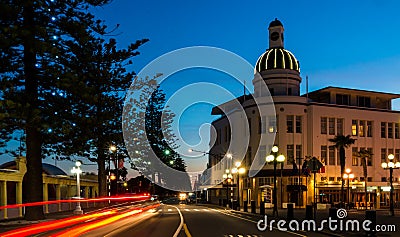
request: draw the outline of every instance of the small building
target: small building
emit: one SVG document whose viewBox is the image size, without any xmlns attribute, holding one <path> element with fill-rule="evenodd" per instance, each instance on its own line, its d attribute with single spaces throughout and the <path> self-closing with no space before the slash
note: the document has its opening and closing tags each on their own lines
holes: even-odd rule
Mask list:
<svg viewBox="0 0 400 237">
<path fill-rule="evenodd" d="M 26 171 L 26 158 L 21 156 L 12 161 L 0 165 L 0 203 L 2 207 L 7 205 L 25 203 L 27 193 L 22 190 L 24 190 L 24 186 L 29 185 L 29 181 L 24 178 Z M 50 164 L 44 163 L 42 164 L 43 170 L 43 201 L 72 199 L 70 198 L 77 196 L 76 187 L 76 177 L 68 175 L 68 174 L 59 168 Z M 81 192 L 80 196 L 86 198 L 91 198 L 97 196 L 98 192 L 98 184 L 97 180 L 92 178 L 87 179 L 83 175 L 80 184 Z M 1 216 L 6 219 L 11 216 L 15 216 L 3 209 L 0 212 L 3 212 Z M 47 204 L 44 208 L 44 212 L 50 212 L 49 207 Z M 17 216 L 23 216 L 22 208 L 20 208 Z"/>
</svg>

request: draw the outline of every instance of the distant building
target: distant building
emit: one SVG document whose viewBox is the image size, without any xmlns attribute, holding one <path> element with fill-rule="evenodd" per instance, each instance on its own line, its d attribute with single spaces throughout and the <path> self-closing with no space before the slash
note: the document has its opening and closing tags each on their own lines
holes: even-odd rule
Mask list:
<svg viewBox="0 0 400 237">
<path fill-rule="evenodd" d="M 245 111 L 247 119 L 235 117 L 230 124 L 224 111 L 228 114 L 238 109 L 231 100 L 214 108 L 212 114 L 222 116 L 213 122 L 216 133 L 211 132 L 211 139 L 217 141 L 210 150 L 209 163 L 211 169 L 202 180 L 208 184 L 208 197 L 211 202 L 217 203 L 226 198 L 226 189 L 222 186 L 223 178 L 221 174 L 226 169 L 231 169 L 235 161 L 240 160 L 248 172 L 256 156 L 263 159 L 270 154 L 272 145 L 266 145 L 275 143 L 286 158 L 282 169 L 278 164 L 278 205 L 289 202 L 294 202 L 296 206 L 304 206 L 313 202 L 313 177 L 306 178 L 302 173 L 303 161 L 309 156 L 315 156 L 325 165 L 316 176 L 316 195 L 318 202 L 334 203 L 339 202 L 341 177 L 338 151 L 328 139 L 333 138 L 337 135 L 352 135 L 356 140 L 355 144 L 346 150 L 346 168 L 350 168 L 356 177 L 350 184 L 351 200 L 358 208 L 362 206 L 366 197 L 369 205 L 377 208 L 389 206 L 389 171 L 381 168 L 381 162 L 386 161 L 388 154 L 395 154 L 395 161 L 400 161 L 400 111 L 392 111 L 392 100 L 400 98 L 400 94 L 396 94 L 337 87 L 327 87 L 300 96 L 300 86 L 301 80 L 299 63 L 293 54 L 284 48 L 284 28 L 281 22 L 276 19 L 269 24 L 269 48 L 259 57 L 254 69 L 261 74 L 262 81 L 255 77 L 253 81 L 254 94 L 238 98 L 240 104 Z M 255 177 L 249 178 L 247 173 L 242 175 L 239 183 L 241 206 L 244 200 L 254 200 L 258 204 L 262 201 L 269 201 L 270 190 L 273 185 L 273 169 L 271 164 L 265 164 Z M 259 88 L 263 80 L 268 87 L 273 99 L 276 115 L 263 114 L 263 105 L 257 107 L 253 99 L 265 96 Z M 368 198 L 364 194 L 364 184 L 363 169 L 360 158 L 356 154 L 361 148 L 373 152 L 372 159 L 368 160 Z M 234 157 L 241 138 L 239 134 L 245 134 L 245 124 L 249 125 L 250 142 L 245 157 Z M 399 180 L 400 172 L 394 170 L 395 203 L 399 202 Z M 232 153 L 232 162 L 220 163 L 221 157 L 214 154 L 225 154 Z M 274 142 L 260 141 L 261 134 L 276 134 Z M 300 172 L 300 187 L 298 181 Z M 233 197 L 237 200 L 237 193 Z M 234 176 L 233 183 L 237 182 Z M 377 78 L 377 83 L 382 79 Z M 233 150 L 228 150 L 229 145 Z"/>
</svg>

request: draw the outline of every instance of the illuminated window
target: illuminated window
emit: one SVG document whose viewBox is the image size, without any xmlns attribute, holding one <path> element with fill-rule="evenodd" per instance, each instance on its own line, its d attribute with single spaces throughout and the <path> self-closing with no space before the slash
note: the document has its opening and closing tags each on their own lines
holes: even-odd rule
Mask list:
<svg viewBox="0 0 400 237">
<path fill-rule="evenodd" d="M 326 163 L 327 157 L 327 146 L 321 146 L 321 159 L 322 163 Z"/>
<path fill-rule="evenodd" d="M 321 117 L 321 134 L 327 134 L 327 118 L 325 117 Z"/>
<path fill-rule="evenodd" d="M 277 117 L 273 116 L 269 116 L 268 119 L 268 131 L 269 133 L 273 133 L 277 132 Z"/>
<path fill-rule="evenodd" d="M 360 120 L 359 123 L 359 136 L 361 137 L 365 137 L 365 122 L 364 120 Z"/>
<path fill-rule="evenodd" d="M 287 147 L 287 164 L 292 164 L 294 160 L 294 145 L 292 144 L 288 144 Z"/>
<path fill-rule="evenodd" d="M 358 128 L 357 130 L 358 126 L 358 121 L 356 120 L 352 120 L 352 134 L 353 136 L 357 136 L 358 134 Z"/>
<path fill-rule="evenodd" d="M 352 165 L 354 166 L 358 166 L 358 148 L 356 147 L 352 147 Z"/>
</svg>

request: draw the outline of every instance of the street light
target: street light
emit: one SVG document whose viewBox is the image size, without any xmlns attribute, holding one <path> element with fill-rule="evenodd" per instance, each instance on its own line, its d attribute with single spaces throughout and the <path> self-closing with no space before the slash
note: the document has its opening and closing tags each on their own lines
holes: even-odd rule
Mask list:
<svg viewBox="0 0 400 237">
<path fill-rule="evenodd" d="M 240 174 L 244 174 L 246 171 L 247 170 L 243 167 L 241 167 L 241 163 L 242 162 L 239 161 L 235 162 L 235 166 L 232 170 L 233 175 L 234 174 L 237 174 L 237 186 L 238 184 L 237 191 L 238 207 L 239 211 L 240 209 L 240 188 L 239 184 L 240 180 Z"/>
<path fill-rule="evenodd" d="M 278 216 L 277 201 L 277 190 L 276 179 L 277 181 L 276 172 L 276 168 L 278 163 L 283 163 L 285 160 L 285 156 L 281 154 L 282 155 L 278 155 L 278 150 L 279 150 L 278 146 L 275 145 L 272 147 L 271 154 L 266 157 L 266 160 L 268 163 L 273 162 L 274 168 L 274 180 L 273 199 L 273 216 L 277 217 Z"/>
<path fill-rule="evenodd" d="M 398 160 L 395 164 L 394 161 L 394 156 L 393 154 L 389 154 L 388 157 L 389 161 L 388 163 L 384 162 L 383 161 L 381 165 L 383 169 L 389 169 L 390 173 L 389 182 L 390 180 L 390 208 L 389 215 L 394 216 L 394 211 L 393 194 L 394 190 L 393 185 L 393 169 L 399 169 L 400 167 L 400 163 Z"/>
<path fill-rule="evenodd" d="M 354 179 L 354 175 L 355 174 L 351 173 L 351 169 L 349 168 L 348 167 L 345 171 L 345 173 L 343 175 L 343 179 L 346 180 L 347 178 L 347 189 L 348 203 L 348 207 L 350 210 L 350 180 L 353 180 Z"/>
<path fill-rule="evenodd" d="M 229 186 L 231 185 L 229 185 L 232 181 L 232 174 L 231 174 L 229 169 L 226 169 L 224 174 L 223 175 L 223 179 L 225 179 L 226 183 L 226 203 L 227 201 L 226 206 L 228 210 L 229 208 L 229 195 L 228 197 L 229 191 Z"/>
<path fill-rule="evenodd" d="M 82 162 L 78 160 L 78 161 L 75 162 L 75 167 L 72 168 L 71 173 L 76 174 L 77 180 L 77 197 L 78 201 L 75 210 L 74 209 L 73 213 L 79 215 L 83 214 L 83 212 L 81 208 L 79 200 L 80 198 L 80 174 L 82 173 L 82 169 L 81 171 L 80 167 L 82 163 Z"/>
</svg>

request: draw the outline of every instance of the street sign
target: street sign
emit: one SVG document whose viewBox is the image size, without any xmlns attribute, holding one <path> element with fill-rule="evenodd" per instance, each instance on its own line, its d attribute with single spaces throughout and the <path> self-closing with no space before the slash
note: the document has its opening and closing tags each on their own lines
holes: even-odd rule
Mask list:
<svg viewBox="0 0 400 237">
<path fill-rule="evenodd" d="M 311 170 L 311 172 L 317 172 L 322 166 L 323 168 L 323 164 L 315 157 L 312 157 L 307 163 L 307 168 Z"/>
</svg>

